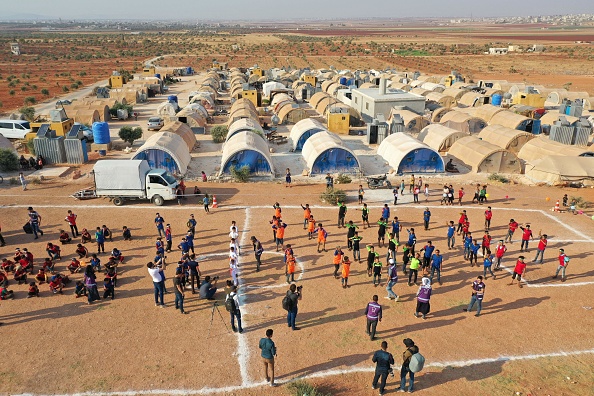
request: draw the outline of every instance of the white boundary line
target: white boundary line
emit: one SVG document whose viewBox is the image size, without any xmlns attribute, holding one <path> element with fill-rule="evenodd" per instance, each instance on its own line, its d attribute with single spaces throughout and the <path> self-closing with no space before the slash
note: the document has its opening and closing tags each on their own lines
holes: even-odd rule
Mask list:
<svg viewBox="0 0 594 396">
<path fill-rule="evenodd" d="M 240 371 L 242 383 L 242 387 L 245 387 L 251 383 L 249 376 L 248 365 L 250 354 L 250 349 L 247 343 L 247 338 L 238 332 L 236 334 L 238 343 L 237 344 L 237 355 Z M 246 245 L 245 244 L 246 237 L 251 229 L 249 229 L 251 222 L 251 212 L 249 208 L 245 208 L 245 219 L 241 237 L 240 240 L 240 246 Z M 246 294 L 241 292 L 238 297 L 240 303 L 240 307 L 243 308 L 244 313 L 248 312 L 245 306 Z M 239 287 L 243 282 L 243 277 L 241 277 L 241 266 L 238 266 L 237 273 L 239 280 Z M 242 314 L 242 328 L 246 323 Z"/>
<path fill-rule="evenodd" d="M 267 382 L 261 382 L 255 383 L 251 382 L 244 385 L 230 386 L 218 388 L 211 388 L 207 387 L 200 389 L 163 389 L 135 390 L 108 392 L 84 392 L 68 394 L 59 394 L 51 396 L 129 396 L 152 395 L 176 395 L 180 396 L 199 395 L 207 395 L 221 393 L 226 393 L 265 386 Z M 594 348 L 582 350 L 563 352 L 565 351 L 538 354 L 518 355 L 508 356 L 504 355 L 492 358 L 488 358 L 454 361 L 434 362 L 426 364 L 425 367 L 445 368 L 448 367 L 466 367 L 475 365 L 502 362 L 509 362 L 527 360 L 534 360 L 553 357 L 567 357 L 594 354 Z M 374 372 L 375 368 L 371 366 L 357 366 L 345 369 L 334 369 L 322 371 L 284 381 L 279 383 L 288 383 L 300 379 L 323 378 L 346 374 Z M 37 394 L 28 393 L 17 395 L 18 396 L 32 396 Z M 50 396 L 48 395 L 38 394 L 37 396 Z"/>
</svg>

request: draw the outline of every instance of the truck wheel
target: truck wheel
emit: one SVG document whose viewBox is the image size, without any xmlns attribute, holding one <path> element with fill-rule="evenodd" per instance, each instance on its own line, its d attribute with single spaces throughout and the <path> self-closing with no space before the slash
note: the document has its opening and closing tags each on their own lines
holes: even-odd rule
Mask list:
<svg viewBox="0 0 594 396">
<path fill-rule="evenodd" d="M 153 198 L 154 205 L 155 204 L 157 206 L 162 206 L 164 204 L 164 200 L 161 196 L 157 195 Z"/>
<path fill-rule="evenodd" d="M 118 206 L 122 206 L 124 202 L 124 199 L 121 197 L 116 197 L 112 199 L 114 200 L 113 201 L 114 205 Z"/>
</svg>

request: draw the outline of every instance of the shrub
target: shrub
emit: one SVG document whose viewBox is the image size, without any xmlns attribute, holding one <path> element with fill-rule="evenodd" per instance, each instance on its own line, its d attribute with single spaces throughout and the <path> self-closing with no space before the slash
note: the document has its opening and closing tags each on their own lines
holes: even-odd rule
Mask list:
<svg viewBox="0 0 594 396">
<path fill-rule="evenodd" d="M 345 174 L 340 173 L 335 179 L 335 182 L 339 184 L 348 184 L 352 182 L 352 180 L 350 176 Z"/>
<path fill-rule="evenodd" d="M 32 107 L 26 106 L 24 106 L 20 108 L 19 111 L 28 121 L 33 121 L 35 116 L 35 109 Z"/>
<path fill-rule="evenodd" d="M 323 393 L 314 386 L 303 380 L 297 380 L 299 381 L 289 383 L 287 388 L 293 396 L 330 396 L 329 394 Z"/>
<path fill-rule="evenodd" d="M 19 180 L 16 179 L 18 178 L 13 177 L 9 179 L 9 184 L 11 185 L 15 185 L 19 184 Z"/>
<path fill-rule="evenodd" d="M 345 202 L 346 198 L 346 194 L 345 191 L 339 189 L 331 188 L 327 188 L 320 196 L 321 201 L 329 203 L 333 205 L 336 205 L 338 201 L 343 202 Z"/>
<path fill-rule="evenodd" d="M 504 184 L 509 183 L 510 180 L 504 176 L 496 173 L 495 173 L 488 176 L 488 180 L 493 181 L 504 183 Z"/>
<path fill-rule="evenodd" d="M 32 96 L 29 96 L 24 99 L 25 106 L 26 105 L 31 105 L 36 103 L 37 102 L 36 98 Z"/>
<path fill-rule="evenodd" d="M 128 114 L 131 115 L 132 115 L 133 111 L 133 106 L 125 104 L 120 103 L 116 103 L 111 109 L 110 107 L 110 115 L 113 117 L 117 117 L 117 110 L 119 109 L 123 109 L 127 110 Z"/>
<path fill-rule="evenodd" d="M 138 127 L 133 128 L 130 126 L 124 126 L 119 130 L 118 135 L 124 142 L 130 143 L 130 145 L 133 145 L 134 141 L 142 137 L 143 133 L 143 132 L 142 128 Z"/>
<path fill-rule="evenodd" d="M 248 181 L 250 176 L 250 167 L 247 165 L 245 165 L 239 168 L 232 166 L 230 169 L 231 175 L 234 180 L 238 182 L 244 183 Z"/>
<path fill-rule="evenodd" d="M 66 86 L 62 86 L 62 91 L 65 92 L 69 92 L 70 89 Z"/>
<path fill-rule="evenodd" d="M 45 96 L 49 96 L 50 93 L 48 89 L 46 88 L 45 88 L 41 90 L 41 94 Z"/>
<path fill-rule="evenodd" d="M 582 197 L 571 196 L 569 200 L 570 203 L 574 201 L 576 202 L 576 207 L 582 209 L 588 209 L 591 205 L 592 203 L 588 201 L 587 201 Z"/>
<path fill-rule="evenodd" d="M 223 125 L 219 125 L 214 127 L 211 129 L 211 134 L 212 138 L 215 143 L 221 143 L 225 141 L 228 132 L 228 128 Z"/>
<path fill-rule="evenodd" d="M 34 139 L 30 139 L 26 141 L 26 146 L 28 151 L 31 155 L 35 156 Z"/>
<path fill-rule="evenodd" d="M 12 150 L 4 148 L 0 148 L 0 170 L 5 172 L 16 171 L 19 169 L 19 159 L 15 152 Z"/>
</svg>

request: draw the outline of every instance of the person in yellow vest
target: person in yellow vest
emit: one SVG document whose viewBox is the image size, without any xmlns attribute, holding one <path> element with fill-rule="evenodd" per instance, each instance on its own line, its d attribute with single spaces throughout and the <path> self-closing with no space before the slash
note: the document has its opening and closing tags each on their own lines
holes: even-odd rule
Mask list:
<svg viewBox="0 0 594 396">
<path fill-rule="evenodd" d="M 348 279 L 350 272 L 350 265 L 351 263 L 348 256 L 344 256 L 342 260 L 342 280 L 341 278 L 342 288 L 346 288 L 351 286 L 348 286 Z"/>
<path fill-rule="evenodd" d="M 410 265 L 409 269 L 410 269 L 409 273 L 408 286 L 412 286 L 413 283 L 416 285 L 417 281 L 418 271 L 421 265 L 420 255 L 421 254 L 417 252 L 414 257 L 410 257 Z M 413 282 L 411 282 L 413 277 L 413 273 L 414 275 L 414 282 Z"/>
<path fill-rule="evenodd" d="M 303 229 L 305 230 L 307 227 L 309 219 L 311 215 L 311 210 L 308 203 L 305 206 L 301 205 L 301 206 L 304 211 L 304 218 Z"/>
<path fill-rule="evenodd" d="M 296 261 L 293 255 L 289 255 L 288 257 L 287 255 L 286 268 L 286 280 L 288 284 L 289 284 L 295 281 L 294 277 L 296 264 Z"/>
<path fill-rule="evenodd" d="M 322 245 L 322 249 L 326 252 L 325 243 L 326 243 L 327 233 L 325 229 L 323 228 L 322 223 L 318 223 L 318 227 L 317 232 L 318 236 L 317 241 L 317 252 L 320 253 L 320 248 Z"/>
</svg>

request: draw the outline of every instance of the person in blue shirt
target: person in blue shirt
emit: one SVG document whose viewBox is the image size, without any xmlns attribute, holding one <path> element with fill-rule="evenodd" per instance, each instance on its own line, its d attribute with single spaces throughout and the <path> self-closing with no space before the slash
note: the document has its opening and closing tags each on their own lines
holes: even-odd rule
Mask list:
<svg viewBox="0 0 594 396">
<path fill-rule="evenodd" d="M 449 250 L 453 249 L 454 248 L 455 240 L 455 234 L 456 228 L 453 221 L 450 221 L 448 225 L 446 226 L 448 227 L 447 232 L 447 245 Z"/>
<path fill-rule="evenodd" d="M 478 268 L 477 256 L 478 258 L 478 252 L 480 249 L 480 245 L 477 240 L 474 240 L 474 242 L 470 247 L 471 252 L 470 259 L 471 266 L 472 268 L 475 264 Z M 473 258 L 474 260 L 474 265 L 473 262 Z"/>
<path fill-rule="evenodd" d="M 182 242 L 178 245 L 178 247 L 182 252 L 182 256 L 188 254 L 190 249 L 190 245 L 188 243 L 186 237 L 182 238 Z"/>
<path fill-rule="evenodd" d="M 186 241 L 190 250 L 192 251 L 192 254 L 195 254 L 194 249 L 194 235 L 189 231 L 186 236 Z"/>
<path fill-rule="evenodd" d="M 154 222 L 156 226 L 159 236 L 163 236 L 164 234 L 164 220 L 162 216 L 158 213 L 156 213 L 156 216 Z"/>
<path fill-rule="evenodd" d="M 464 257 L 465 261 L 470 259 L 471 251 L 471 247 L 473 239 L 472 240 L 472 235 L 473 234 L 469 233 L 464 237 L 463 241 L 464 245 Z"/>
<path fill-rule="evenodd" d="M 402 226 L 399 221 L 398 217 L 394 217 L 394 219 L 391 224 L 392 226 L 392 232 L 394 235 L 397 241 L 400 242 L 399 240 L 399 236 L 401 229 L 402 231 Z"/>
<path fill-rule="evenodd" d="M 384 219 L 389 220 L 390 216 L 390 210 L 388 204 L 385 204 L 383 208 L 382 209 L 382 216 L 380 216 Z"/>
<path fill-rule="evenodd" d="M 496 275 L 493 273 L 492 268 L 493 256 L 490 251 L 491 250 L 487 249 L 486 254 L 484 258 L 484 261 L 483 266 L 484 264 L 483 275 L 484 279 L 488 279 L 486 275 L 487 271 L 488 270 L 493 277 L 494 281 L 496 279 Z"/>
<path fill-rule="evenodd" d="M 162 237 L 157 237 L 156 243 L 155 244 L 156 250 L 156 254 L 163 254 L 165 253 L 165 249 L 162 241 Z"/>
<path fill-rule="evenodd" d="M 437 272 L 437 279 L 440 285 L 442 284 L 441 279 L 441 272 L 442 268 L 443 256 L 441 255 L 439 250 L 435 250 L 435 253 L 432 255 L 431 260 L 431 266 L 430 281 L 433 282 L 434 273 Z"/>
<path fill-rule="evenodd" d="M 431 217 L 431 213 L 428 207 L 427 207 L 423 213 L 424 226 L 425 230 L 429 230 L 429 222 Z"/>
<path fill-rule="evenodd" d="M 203 203 L 205 212 L 208 213 L 209 213 L 209 199 L 207 195 L 205 193 L 205 197 L 203 199 Z"/>
<path fill-rule="evenodd" d="M 421 252 L 425 253 L 423 255 L 423 261 L 422 266 L 424 269 L 428 267 L 429 267 L 431 260 L 435 247 L 433 246 L 431 241 L 428 241 L 427 244 L 421 250 Z"/>
<path fill-rule="evenodd" d="M 195 228 L 197 224 L 197 222 L 195 219 L 193 213 L 192 215 L 191 213 L 190 218 L 187 222 L 188 232 L 191 232 L 193 237 L 195 234 Z"/>
<path fill-rule="evenodd" d="M 407 244 L 408 244 L 410 250 L 410 254 L 414 256 L 415 247 L 417 239 L 416 236 L 414 228 L 410 228 L 412 229 L 407 229 L 408 235 L 408 240 Z"/>
<path fill-rule="evenodd" d="M 95 237 L 97 245 L 97 254 L 101 253 L 102 251 L 105 252 L 105 246 L 104 248 L 105 238 L 104 233 L 102 232 L 100 227 L 96 227 Z"/>
</svg>

